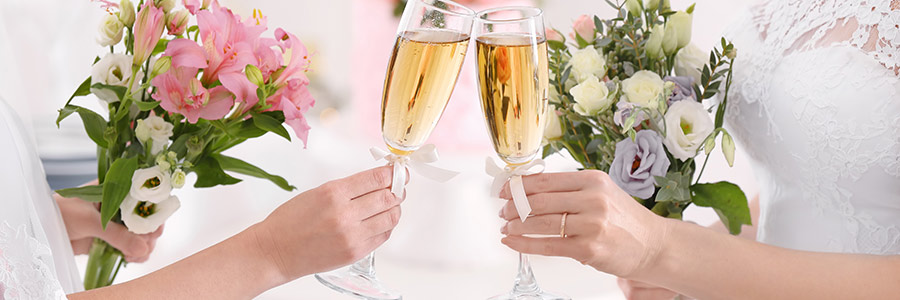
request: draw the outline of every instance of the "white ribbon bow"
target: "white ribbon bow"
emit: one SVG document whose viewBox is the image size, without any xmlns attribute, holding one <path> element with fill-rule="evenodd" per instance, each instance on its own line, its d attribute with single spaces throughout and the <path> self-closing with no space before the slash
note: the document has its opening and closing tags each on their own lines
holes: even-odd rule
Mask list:
<svg viewBox="0 0 900 300">
<path fill-rule="evenodd" d="M 407 155 L 397 155 L 386 150 L 374 147 L 370 148 L 371 155 L 377 160 L 386 160 L 393 165 L 392 193 L 398 197 L 402 197 L 406 182 L 407 169 L 413 170 L 425 177 L 440 182 L 446 182 L 460 173 L 428 165 L 438 160 L 438 155 L 435 145 L 428 144 Z"/>
<path fill-rule="evenodd" d="M 531 212 L 531 208 L 527 198 L 521 176 L 543 173 L 545 166 L 544 160 L 538 158 L 529 163 L 523 165 L 500 167 L 490 158 L 486 158 L 486 172 L 494 178 L 491 189 L 491 195 L 497 198 L 505 183 L 509 180 L 510 189 L 517 212 L 522 222 L 524 222 Z M 540 170 L 532 170 L 537 167 Z"/>
</svg>

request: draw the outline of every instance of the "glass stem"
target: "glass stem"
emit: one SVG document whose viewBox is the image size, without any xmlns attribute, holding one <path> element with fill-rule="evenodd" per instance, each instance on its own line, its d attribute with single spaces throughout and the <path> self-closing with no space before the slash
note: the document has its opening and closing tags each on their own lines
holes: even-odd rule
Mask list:
<svg viewBox="0 0 900 300">
<path fill-rule="evenodd" d="M 374 253 L 375 252 L 371 252 L 364 258 L 354 263 L 351 267 L 352 272 L 366 275 L 371 276 L 375 276 L 374 262 L 375 264 Z"/>
<path fill-rule="evenodd" d="M 513 291 L 516 294 L 535 293 L 540 291 L 535 278 L 527 255 L 519 253 L 519 264 L 518 273 Z"/>
</svg>

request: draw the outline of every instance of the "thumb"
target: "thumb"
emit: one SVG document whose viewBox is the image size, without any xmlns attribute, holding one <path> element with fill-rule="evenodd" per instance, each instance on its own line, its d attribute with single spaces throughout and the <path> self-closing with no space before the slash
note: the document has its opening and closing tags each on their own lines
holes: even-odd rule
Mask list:
<svg viewBox="0 0 900 300">
<path fill-rule="evenodd" d="M 110 222 L 107 226 L 106 230 L 100 232 L 99 237 L 110 244 L 114 247 L 122 252 L 127 257 L 143 257 L 149 254 L 149 246 L 145 237 L 143 237 L 128 231 L 126 227 L 118 223 Z"/>
</svg>

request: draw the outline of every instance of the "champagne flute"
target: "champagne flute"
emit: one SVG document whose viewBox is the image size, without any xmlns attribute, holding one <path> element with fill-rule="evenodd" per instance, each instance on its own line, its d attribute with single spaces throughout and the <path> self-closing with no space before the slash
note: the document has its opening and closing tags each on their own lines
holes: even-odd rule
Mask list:
<svg viewBox="0 0 900 300">
<path fill-rule="evenodd" d="M 548 108 L 548 93 L 549 79 L 547 46 L 541 9 L 529 7 L 501 7 L 478 12 L 475 21 L 474 35 L 477 45 L 478 76 L 481 104 L 495 151 L 507 165 L 509 180 L 520 180 L 521 173 L 514 172 L 518 168 L 528 169 L 541 147 L 545 115 Z M 527 256 L 520 253 L 518 274 L 512 291 L 490 299 L 568 299 L 541 290 L 535 279 Z"/>
<path fill-rule="evenodd" d="M 406 180 L 406 163 L 416 151 L 422 147 L 439 120 L 451 95 L 466 54 L 475 11 L 452 1 L 444 0 L 408 0 L 398 30 L 396 40 L 386 74 L 381 109 L 383 138 L 390 152 L 389 156 L 394 166 L 394 178 L 392 190 L 398 197 L 404 197 L 402 188 Z M 319 281 L 335 290 L 367 299 L 401 299 L 401 294 L 383 286 L 375 276 L 374 255 L 370 253 L 367 257 L 345 269 L 315 275 Z M 448 179 L 454 175 L 442 176 L 448 171 L 430 168 L 434 177 Z"/>
</svg>

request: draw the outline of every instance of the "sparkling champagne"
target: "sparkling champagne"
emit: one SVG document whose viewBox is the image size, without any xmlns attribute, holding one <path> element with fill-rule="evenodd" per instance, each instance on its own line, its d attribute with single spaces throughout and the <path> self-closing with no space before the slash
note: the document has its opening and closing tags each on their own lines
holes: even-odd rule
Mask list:
<svg viewBox="0 0 900 300">
<path fill-rule="evenodd" d="M 382 106 L 382 130 L 384 139 L 391 151 L 400 154 L 407 154 L 423 145 L 438 121 L 451 95 L 464 60 L 470 36 L 457 31 L 429 29 L 421 29 L 414 31 L 407 31 L 398 36 L 387 72 L 383 93 Z"/>
<path fill-rule="evenodd" d="M 522 164 L 530 161 L 541 147 L 544 123 L 544 114 L 548 107 L 548 93 L 549 79 L 547 46 L 543 38 L 530 35 L 504 33 L 496 34 L 492 33 L 478 37 L 477 42 L 478 77 L 482 107 L 495 150 L 503 160 L 510 164 Z"/>
</svg>

